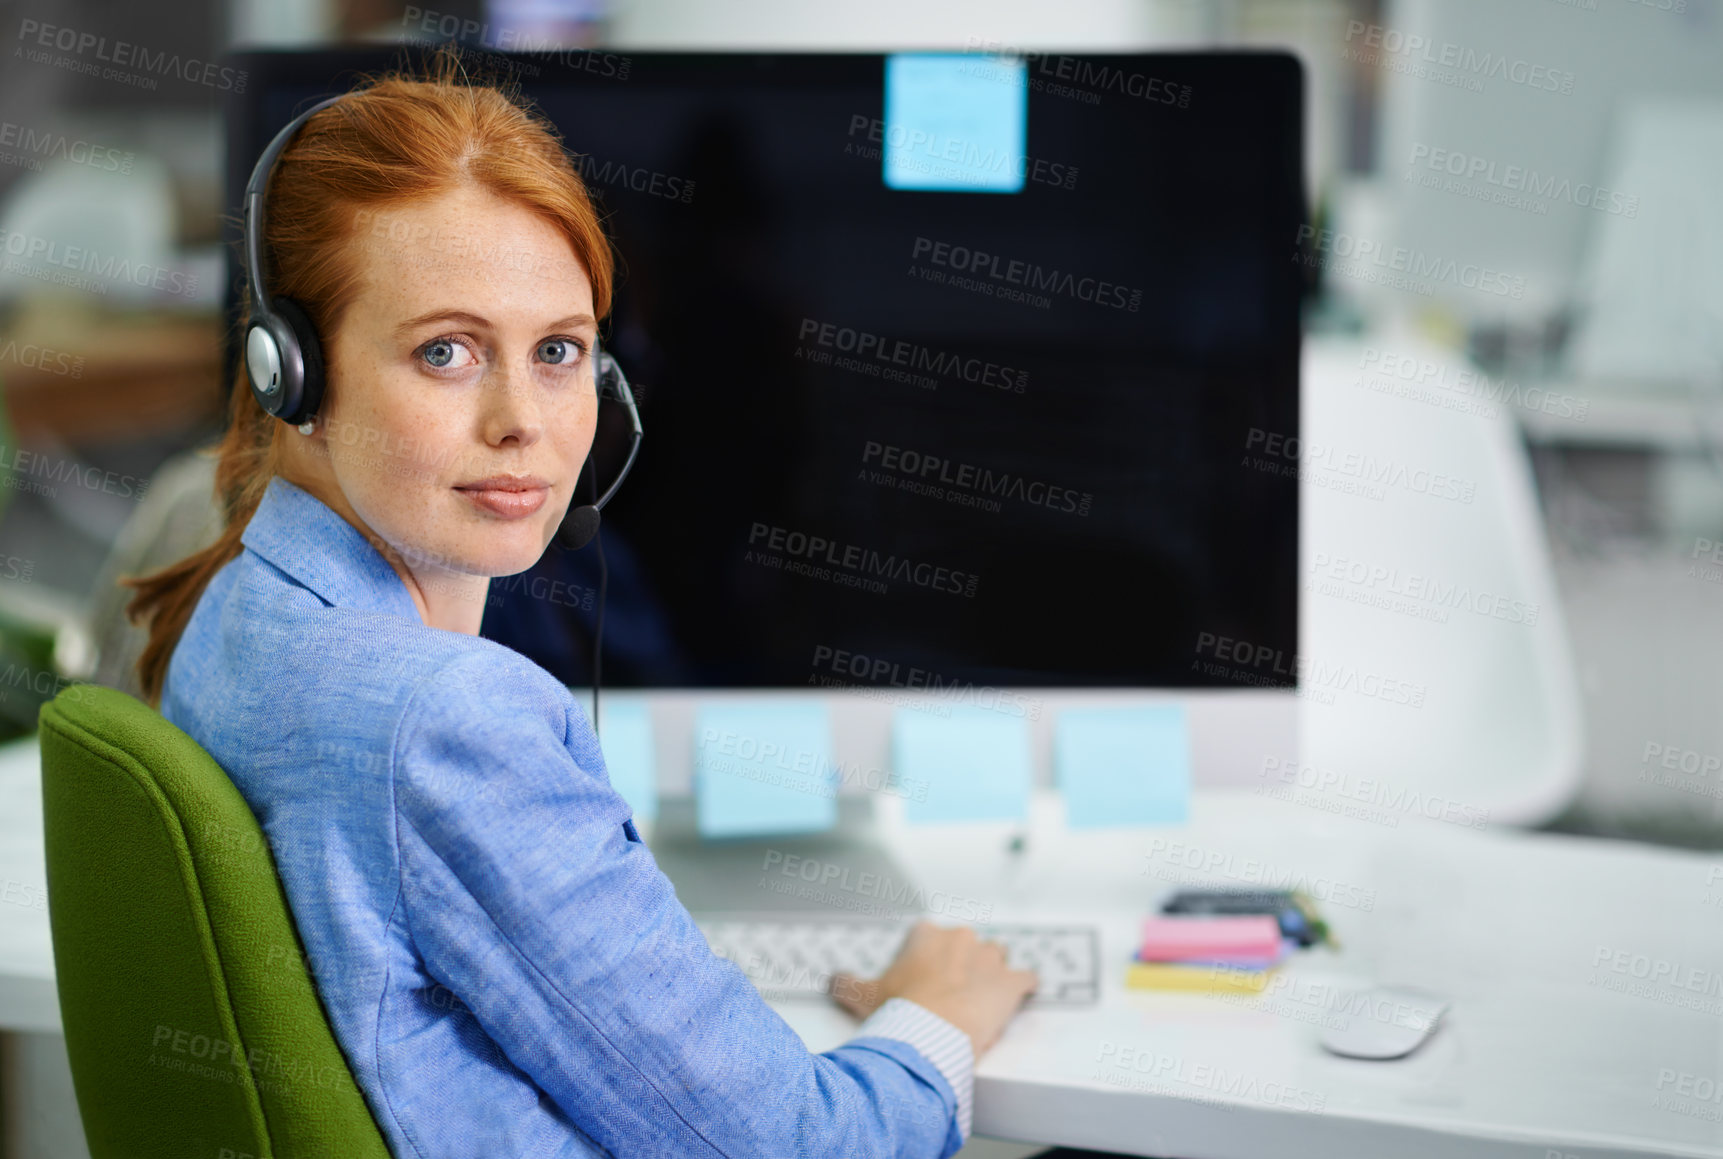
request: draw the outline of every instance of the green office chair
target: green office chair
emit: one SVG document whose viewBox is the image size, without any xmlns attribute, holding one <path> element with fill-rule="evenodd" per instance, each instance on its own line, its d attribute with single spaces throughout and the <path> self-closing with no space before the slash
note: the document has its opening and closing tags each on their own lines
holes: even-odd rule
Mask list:
<svg viewBox="0 0 1723 1159">
<path fill-rule="evenodd" d="M 238 791 L 215 761 L 188 736 L 140 701 L 112 689 L 85 684 L 69 687 L 42 708 L 40 719 L 48 890 L 59 1000 L 80 1113 L 93 1159 L 390 1159 L 390 1154 L 338 1047 L 316 993 L 262 832 Z"/>
</svg>

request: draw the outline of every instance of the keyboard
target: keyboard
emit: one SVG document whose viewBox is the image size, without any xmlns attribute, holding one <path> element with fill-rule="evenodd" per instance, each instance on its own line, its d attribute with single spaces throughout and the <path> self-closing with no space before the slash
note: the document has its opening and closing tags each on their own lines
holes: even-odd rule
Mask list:
<svg viewBox="0 0 1723 1159">
<path fill-rule="evenodd" d="M 826 997 L 833 975 L 846 972 L 863 981 L 879 977 L 892 962 L 912 923 L 888 919 L 803 918 L 775 915 L 695 919 L 715 953 L 737 964 L 768 1000 Z M 998 925 L 975 927 L 982 938 L 1004 944 L 1011 967 L 1037 971 L 1040 985 L 1027 1002 L 1036 1006 L 1090 1005 L 1099 999 L 1098 935 L 1094 927 L 1050 925 Z"/>
</svg>

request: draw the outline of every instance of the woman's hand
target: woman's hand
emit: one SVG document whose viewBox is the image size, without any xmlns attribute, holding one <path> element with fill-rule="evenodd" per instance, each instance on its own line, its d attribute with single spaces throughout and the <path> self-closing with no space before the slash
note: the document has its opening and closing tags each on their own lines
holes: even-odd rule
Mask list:
<svg viewBox="0 0 1723 1159">
<path fill-rule="evenodd" d="M 840 1004 L 861 1019 L 895 996 L 907 999 L 941 1017 L 969 1036 L 977 1059 L 996 1042 L 1003 1029 L 1038 983 L 1035 972 L 1007 968 L 1005 948 L 998 943 L 981 941 L 969 927 L 943 928 L 922 920 L 912 928 L 892 965 L 876 980 L 862 981 L 843 973 L 833 978 L 832 995 Z"/>
</svg>

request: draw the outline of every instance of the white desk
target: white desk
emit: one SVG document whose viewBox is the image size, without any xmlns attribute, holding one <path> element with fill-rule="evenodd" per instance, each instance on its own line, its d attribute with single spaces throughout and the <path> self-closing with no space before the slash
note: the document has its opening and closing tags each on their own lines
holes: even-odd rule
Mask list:
<svg viewBox="0 0 1723 1159">
<path fill-rule="evenodd" d="M 1472 1157 L 1723 1156 L 1723 1101 L 1701 1102 L 1723 1074 L 1723 860 L 1622 844 L 1406 821 L 1394 829 L 1246 794 L 1198 796 L 1192 824 L 1180 830 L 1063 834 L 1053 798 L 1039 798 L 1027 852 L 1008 867 L 996 827 L 907 830 L 888 822 L 883 837 L 922 887 L 994 909 L 994 920 L 1027 917 L 1093 921 L 1103 929 L 1104 1001 L 1084 1011 L 1025 1011 L 978 1068 L 975 1127 L 978 1134 L 1169 1157 Z M 1263 870 L 1307 876 L 1344 949 L 1306 952 L 1268 996 L 1241 1001 L 1122 990 L 1120 980 L 1135 924 L 1178 874 L 1237 883 Z M 1332 984 L 1357 980 L 1418 985 L 1452 994 L 1456 1004 L 1439 1033 L 1410 1060 L 1374 1064 L 1330 1057 L 1316 1045 L 1317 1021 L 1334 1013 Z M 0 901 L 0 1030 L 58 1030 L 46 910 Z M 40 807 L 34 747 L 0 749 L 0 882 L 43 883 Z M 779 1008 L 814 1049 L 833 1046 L 851 1033 L 848 1017 L 821 1003 L 780 1003 Z M 1679 985 L 1637 981 L 1634 957 L 1677 964 Z M 1183 866 L 1232 856 L 1232 862 L 1204 875 Z"/>
<path fill-rule="evenodd" d="M 61 1022 L 54 982 L 51 939 L 46 904 L 46 881 L 38 746 L 34 737 L 0 746 L 0 1031 L 60 1032 Z"/>
<path fill-rule="evenodd" d="M 1243 1157 L 1634 1156 L 1723 1156 L 1723 939 L 1723 859 L 1585 839 L 1404 821 L 1392 829 L 1247 794 L 1198 796 L 1192 824 L 1178 831 L 1064 834 L 1051 798 L 1040 799 L 1026 857 L 1008 871 L 998 829 L 887 830 L 892 852 L 925 888 L 994 909 L 996 919 L 1092 920 L 1101 929 L 1106 968 L 1102 1003 L 1086 1011 L 1022 1013 L 978 1067 L 975 1128 L 979 1134 L 1158 1156 Z M 1320 905 L 1343 945 L 1339 952 L 1305 951 L 1264 996 L 1242 1000 L 1125 990 L 1120 982 L 1138 920 L 1180 873 L 1219 884 L 1251 884 L 1262 872 L 1300 874 L 1332 899 Z M 1418 1053 L 1400 1062 L 1374 1063 L 1330 1057 L 1317 1044 L 1320 1018 L 1335 1014 L 1340 985 L 1371 981 L 1419 986 L 1449 994 L 1456 1001 L 1443 1027 Z M 815 1050 L 838 1044 L 851 1029 L 846 1017 L 812 1003 L 780 1003 L 778 1007 Z M 1638 983 L 1633 956 L 1678 964 L 1680 985 Z M 1621 973 L 1598 961 L 1600 949 L 1626 951 Z M 1183 866 L 1230 857 L 1206 875 Z M 1644 986 L 1646 996 L 1612 991 L 1609 985 Z M 1659 1105 L 1665 1095 L 1699 1115 Z M 1703 1105 L 1683 1088 L 1720 1099 Z"/>
</svg>

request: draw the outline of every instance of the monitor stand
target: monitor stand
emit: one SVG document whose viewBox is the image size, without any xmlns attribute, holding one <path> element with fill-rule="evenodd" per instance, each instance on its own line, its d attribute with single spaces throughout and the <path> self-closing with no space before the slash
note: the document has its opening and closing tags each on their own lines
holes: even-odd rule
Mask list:
<svg viewBox="0 0 1723 1159">
<path fill-rule="evenodd" d="M 687 909 L 696 916 L 765 913 L 817 917 L 910 919 L 925 911 L 925 900 L 908 873 L 897 864 L 873 835 L 872 801 L 862 797 L 839 797 L 837 826 L 821 833 L 713 839 L 702 838 L 697 831 L 693 798 L 663 798 L 647 845 Z"/>
</svg>

